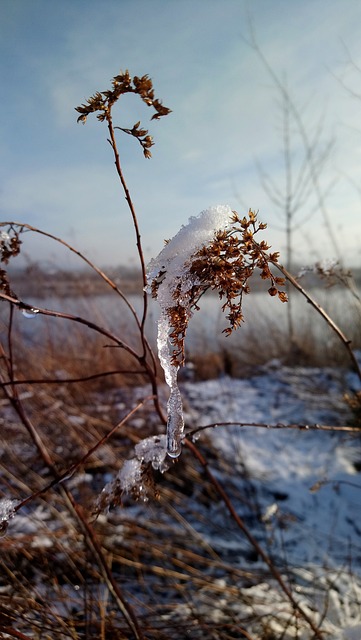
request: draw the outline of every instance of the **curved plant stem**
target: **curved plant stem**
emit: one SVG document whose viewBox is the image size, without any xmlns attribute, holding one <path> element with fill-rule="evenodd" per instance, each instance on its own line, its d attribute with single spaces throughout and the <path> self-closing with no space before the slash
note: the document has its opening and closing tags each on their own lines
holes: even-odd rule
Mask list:
<svg viewBox="0 0 361 640">
<path fill-rule="evenodd" d="M 28 224 L 14 221 L 1 222 L 0 227 L 18 227 L 22 230 L 24 229 L 43 236 L 55 241 L 62 245 L 78 256 L 83 261 L 94 271 L 118 294 L 129 309 L 133 316 L 138 328 L 140 328 L 140 323 L 136 312 L 133 306 L 125 295 L 117 286 L 113 280 L 108 276 L 96 265 L 77 249 L 62 239 L 48 232 Z"/>
<path fill-rule="evenodd" d="M 142 320 L 140 321 L 134 307 L 130 302 L 126 296 L 109 276 L 77 249 L 62 239 L 48 232 L 28 224 L 14 221 L 0 222 L 0 227 L 17 227 L 22 230 L 26 229 L 32 232 L 43 236 L 55 241 L 62 245 L 75 254 L 83 261 L 105 281 L 120 297 L 127 306 L 133 317 L 140 333 L 143 350 L 143 354 L 142 358 L 146 358 L 146 353 L 149 353 L 151 360 L 154 373 L 156 373 L 156 362 L 154 354 L 145 334 L 145 324 L 147 312 L 147 295 L 143 290 L 143 300 L 144 308 Z M 145 265 L 142 250 L 140 245 L 141 253 L 142 274 L 143 288 L 145 285 Z M 134 208 L 132 203 L 132 210 L 136 219 Z M 138 229 L 139 241 L 140 244 L 140 235 Z"/>
<path fill-rule="evenodd" d="M 124 192 L 125 196 L 131 215 L 136 236 L 136 244 L 142 272 L 143 292 L 143 312 L 140 325 L 141 329 L 141 336 L 143 347 L 143 358 L 145 358 L 148 347 L 145 337 L 145 324 L 148 307 L 148 297 L 145 288 L 147 283 L 146 278 L 146 270 L 143 251 L 141 242 L 141 238 L 138 221 L 133 202 L 121 167 L 120 158 L 115 137 L 114 127 L 112 120 L 111 111 L 110 109 L 107 118 L 108 128 L 110 137 L 109 141 L 113 150 L 115 161 L 116 170 Z"/>
<path fill-rule="evenodd" d="M 152 395 L 141 400 L 128 414 L 94 445 L 90 448 L 82 458 L 70 466 L 66 471 L 61 473 L 61 475 L 57 475 L 51 482 L 26 498 L 17 504 L 14 509 L 15 513 L 31 501 L 40 496 L 46 493 L 51 489 L 61 484 L 70 479 L 79 468 L 83 466 L 88 459 L 94 454 L 97 449 L 110 439 L 112 435 L 122 427 L 148 400 L 152 399 Z"/>
<path fill-rule="evenodd" d="M 251 427 L 264 429 L 283 430 L 287 429 L 303 431 L 331 431 L 356 433 L 360 433 L 360 428 L 346 425 L 338 426 L 318 424 L 280 423 L 273 424 L 269 423 L 243 422 L 216 422 L 218 423 L 213 423 L 194 428 L 186 433 L 186 438 L 192 438 L 203 431 L 210 429 L 217 429 L 223 427 L 233 426 L 243 428 Z"/>
</svg>

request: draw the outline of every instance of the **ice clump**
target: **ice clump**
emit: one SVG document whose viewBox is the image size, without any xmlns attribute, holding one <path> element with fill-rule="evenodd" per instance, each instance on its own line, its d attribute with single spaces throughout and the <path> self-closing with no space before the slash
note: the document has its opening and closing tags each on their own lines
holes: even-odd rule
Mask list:
<svg viewBox="0 0 361 640">
<path fill-rule="evenodd" d="M 119 473 L 117 477 L 119 483 L 121 488 L 124 492 L 128 493 L 135 487 L 141 484 L 142 474 L 142 468 L 140 460 L 136 458 L 132 458 L 124 462 L 122 468 Z"/>
<path fill-rule="evenodd" d="M 152 463 L 153 468 L 157 470 L 164 471 L 166 454 L 167 454 L 166 443 L 166 436 L 163 435 L 159 436 L 154 436 L 141 440 L 135 447 L 135 453 L 137 458 L 143 462 L 148 463 Z"/>
<path fill-rule="evenodd" d="M 147 292 L 152 293 L 152 284 L 157 283 L 157 292 L 156 296 L 160 306 L 161 312 L 158 324 L 157 346 L 160 362 L 165 374 L 165 380 L 170 389 L 170 394 L 167 406 L 167 452 L 169 456 L 175 458 L 180 455 L 184 423 L 182 400 L 177 382 L 178 366 L 173 363 L 172 358 L 173 354 L 169 339 L 171 328 L 168 311 L 176 305 L 183 307 L 188 317 L 191 317 L 190 300 L 190 291 L 197 282 L 195 274 L 189 274 L 189 266 L 195 253 L 204 246 L 208 245 L 214 238 L 217 232 L 225 230 L 231 226 L 232 210 L 228 205 L 217 205 L 201 212 L 198 216 L 189 218 L 188 224 L 181 227 L 179 231 L 164 247 L 157 257 L 150 262 L 147 271 Z M 177 301 L 173 296 L 176 284 L 178 288 Z"/>
<path fill-rule="evenodd" d="M 119 495 L 125 493 L 132 494 L 134 498 L 140 498 L 147 502 L 148 498 L 148 492 L 151 487 L 152 483 L 149 476 L 149 465 L 163 473 L 169 468 L 169 464 L 166 459 L 167 458 L 166 439 L 165 435 L 156 435 L 141 440 L 134 448 L 134 456 L 124 462 L 115 479 L 106 484 L 97 502 L 97 506 L 100 510 L 109 509 L 113 502 L 117 502 Z"/>
</svg>

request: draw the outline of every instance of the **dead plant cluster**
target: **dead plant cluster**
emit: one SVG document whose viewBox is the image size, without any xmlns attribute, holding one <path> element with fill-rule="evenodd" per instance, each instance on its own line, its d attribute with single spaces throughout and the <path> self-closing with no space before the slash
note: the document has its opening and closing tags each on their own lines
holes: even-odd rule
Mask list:
<svg viewBox="0 0 361 640">
<path fill-rule="evenodd" d="M 155 111 L 151 119 L 160 119 L 161 117 L 169 114 L 171 110 L 163 105 L 161 101 L 155 98 L 152 81 L 148 75 L 138 76 L 131 77 L 127 69 L 125 72 L 115 76 L 112 81 L 112 90 L 108 90 L 101 92 L 97 92 L 87 100 L 86 104 L 76 107 L 76 110 L 81 114 L 77 120 L 84 124 L 90 114 L 100 112 L 97 116 L 99 121 L 109 121 L 111 117 L 111 109 L 121 96 L 130 93 L 139 95 L 141 99 L 147 106 L 152 107 Z M 150 158 L 151 154 L 150 149 L 153 145 L 153 138 L 149 134 L 147 130 L 140 127 L 139 121 L 130 128 L 114 127 L 136 138 L 142 147 L 145 158 Z"/>
<path fill-rule="evenodd" d="M 220 300 L 225 300 L 222 306 L 222 311 L 227 313 L 228 327 L 222 331 L 227 335 L 231 335 L 233 331 L 239 327 L 244 320 L 242 308 L 243 295 L 251 292 L 250 280 L 255 272 L 259 272 L 261 279 L 270 281 L 268 292 L 271 297 L 277 296 L 283 302 L 287 302 L 287 294 L 279 288 L 285 285 L 285 278 L 273 274 L 270 267 L 278 262 L 279 253 L 268 253 L 270 247 L 264 240 L 257 242 L 254 236 L 260 231 L 266 229 L 267 225 L 257 221 L 257 214 L 249 209 L 248 215 L 241 218 L 234 210 L 230 230 L 221 231 L 215 234 L 213 241 L 199 249 L 185 267 L 186 275 L 174 280 L 173 289 L 174 306 L 169 308 L 168 315 L 172 329 L 169 336 L 174 348 L 172 359 L 175 366 L 183 366 L 185 359 L 185 337 L 190 318 L 189 310 L 199 310 L 198 302 L 208 289 L 217 292 Z M 161 279 L 157 276 L 151 284 L 152 297 L 157 298 Z M 184 276 L 190 281 L 188 292 L 184 290 Z M 182 302 L 186 294 L 188 298 L 186 308 Z"/>
</svg>

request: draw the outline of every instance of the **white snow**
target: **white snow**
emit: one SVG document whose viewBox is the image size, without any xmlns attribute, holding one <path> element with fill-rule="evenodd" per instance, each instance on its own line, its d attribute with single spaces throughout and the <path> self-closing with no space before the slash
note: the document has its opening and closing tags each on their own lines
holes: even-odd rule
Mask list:
<svg viewBox="0 0 361 640">
<path fill-rule="evenodd" d="M 348 557 L 351 567 L 358 565 L 361 553 L 361 478 L 354 464 L 361 460 L 361 442 L 358 434 L 312 430 L 241 427 L 234 425 L 206 430 L 219 451 L 233 468 L 232 483 L 236 491 L 243 491 L 245 470 L 257 495 L 258 508 L 266 529 L 265 539 L 272 538 L 273 554 L 287 552 L 287 560 L 290 565 L 308 566 L 312 564 L 336 567 Z M 348 423 L 350 418 L 348 409 L 343 399 L 344 379 L 334 370 L 280 367 L 277 371 L 264 369 L 262 375 L 240 380 L 225 378 L 198 383 L 183 383 L 183 395 L 190 409 L 186 415 L 188 424 L 202 425 L 226 422 L 277 424 L 281 423 L 335 425 Z"/>
<path fill-rule="evenodd" d="M 137 458 L 132 458 L 125 461 L 120 471 L 117 476 L 117 479 L 120 485 L 121 489 L 125 492 L 129 492 L 135 487 L 141 485 L 142 477 L 142 468 L 141 461 Z"/>
<path fill-rule="evenodd" d="M 159 279 L 163 285 L 159 289 L 157 299 L 162 309 L 167 308 L 173 305 L 172 290 L 174 286 L 174 281 L 186 277 L 185 266 L 197 250 L 211 242 L 218 231 L 227 229 L 231 224 L 232 209 L 227 205 L 217 205 L 204 210 L 197 216 L 190 217 L 187 225 L 182 226 L 178 232 L 164 247 L 157 257 L 151 260 L 147 269 L 148 292 L 153 279 Z"/>
</svg>

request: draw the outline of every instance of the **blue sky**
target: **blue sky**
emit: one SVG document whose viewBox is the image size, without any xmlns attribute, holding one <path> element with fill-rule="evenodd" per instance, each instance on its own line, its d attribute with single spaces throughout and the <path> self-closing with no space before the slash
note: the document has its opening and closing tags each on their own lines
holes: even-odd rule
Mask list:
<svg viewBox="0 0 361 640">
<path fill-rule="evenodd" d="M 251 27 L 264 56 L 275 75 L 285 83 L 310 141 L 319 130 L 315 161 L 331 141 L 333 145 L 317 182 L 325 204 L 321 212 L 313 189 L 296 215 L 294 239 L 296 261 L 306 263 L 336 255 L 325 224 L 325 215 L 347 264 L 360 264 L 361 224 L 361 102 L 348 89 L 361 94 L 361 6 L 359 0 L 124 0 L 0 0 L 0 61 L 2 96 L 0 103 L 1 141 L 0 207 L 2 220 L 24 221 L 63 238 L 101 265 L 136 264 L 134 234 L 125 202 L 118 185 L 105 125 L 91 118 L 85 126 L 76 123 L 75 107 L 96 91 L 110 88 L 110 78 L 127 67 L 132 75 L 150 74 L 157 94 L 173 112 L 166 119 L 149 123 L 150 111 L 130 96 L 114 112 L 115 124 L 129 128 L 139 119 L 155 138 L 152 160 L 145 160 L 135 140 L 119 137 L 122 164 L 137 209 L 146 259 L 153 257 L 188 218 L 213 204 L 228 204 L 240 212 L 259 208 L 261 219 L 270 225 L 265 235 L 275 250 L 285 250 L 283 206 L 279 207 L 265 191 L 259 168 L 283 195 L 286 181 L 283 148 L 284 128 L 282 96 L 258 55 L 250 45 Z M 27 235 L 23 251 L 32 260 L 40 258 L 68 267 L 77 263 L 54 244 Z M 304 158 L 304 146 L 295 121 L 290 119 L 290 146 L 295 182 Z"/>
</svg>

